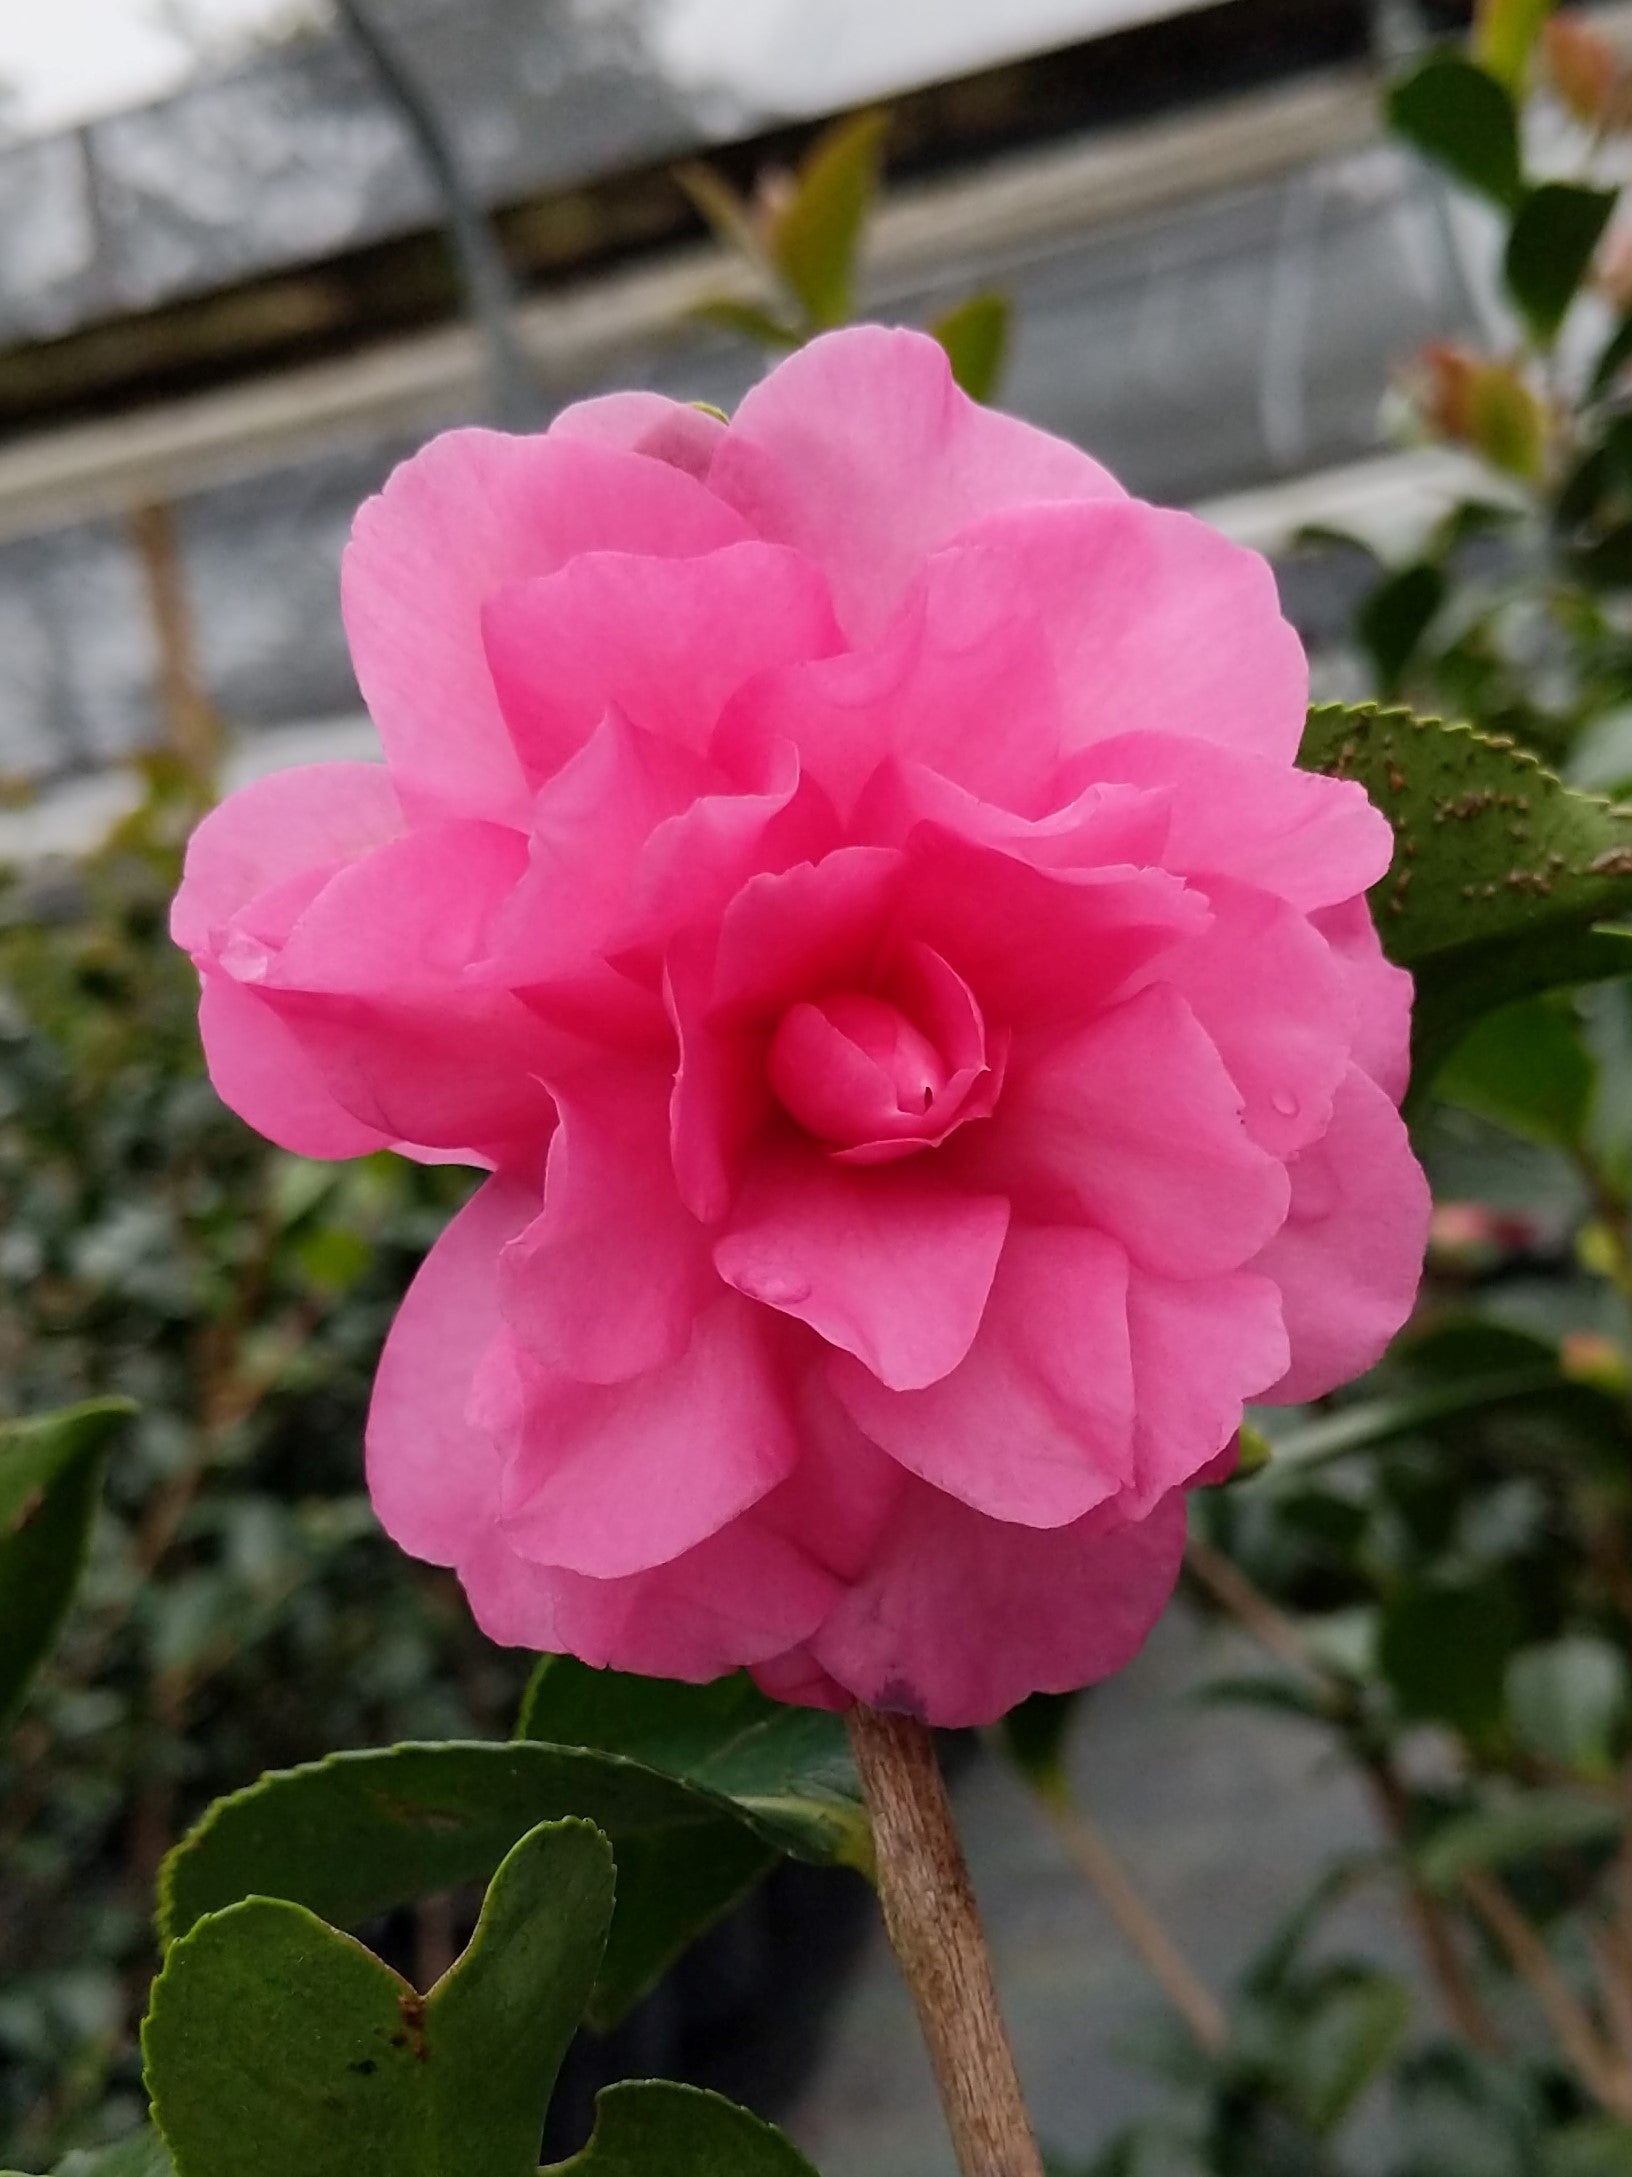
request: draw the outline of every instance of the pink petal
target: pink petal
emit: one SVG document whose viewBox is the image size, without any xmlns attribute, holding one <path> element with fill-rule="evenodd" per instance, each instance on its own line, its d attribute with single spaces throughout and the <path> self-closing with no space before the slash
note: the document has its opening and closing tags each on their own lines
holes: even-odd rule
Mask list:
<svg viewBox="0 0 1632 2177">
<path fill-rule="evenodd" d="M 476 988 L 465 980 L 465 964 L 483 954 L 495 912 L 522 873 L 526 845 L 505 827 L 454 822 L 421 829 L 339 872 L 295 924 L 260 985 L 317 1065 L 338 1101 L 364 1123 L 397 1140 L 510 1156 L 547 1140 L 552 1110 L 539 1079 L 553 1048 L 545 1025 L 507 993 Z"/>
<path fill-rule="evenodd" d="M 501 1464 L 496 1446 L 468 1417 L 472 1382 L 484 1354 L 502 1330 L 497 1287 L 499 1251 L 536 1211 L 536 1194 L 506 1178 L 487 1181 L 446 1228 L 417 1273 L 391 1327 L 377 1370 L 365 1437 L 368 1485 L 377 1515 L 392 1539 L 415 1556 L 443 1565 L 456 1563 L 490 1530 L 497 1516 Z"/>
<path fill-rule="evenodd" d="M 1387 871 L 1394 849 L 1392 829 L 1358 784 L 1297 770 L 1283 762 L 1172 733 L 1142 732 L 1095 743 L 1070 766 L 1070 777 L 1172 791 L 1172 826 L 1164 861 L 1179 872 L 1227 875 L 1279 895 L 1306 912 L 1365 891 Z"/>
<path fill-rule="evenodd" d="M 1123 1243 L 1136 1265 L 1170 1277 L 1194 1278 L 1237 1268 L 1257 1254 L 1285 1219 L 1290 1190 L 1284 1165 L 1251 1142 L 1242 1119 L 1242 1100 L 1212 1044 L 1178 993 L 1158 984 L 1104 1013 L 1023 1068 L 1016 1062 L 997 1112 L 968 1155 L 972 1178 L 1015 1191 L 1016 1215 L 1038 1222 L 1083 1219 Z"/>
<path fill-rule="evenodd" d="M 496 911 L 472 979 L 485 987 L 524 991 L 537 1011 L 598 1043 L 649 1043 L 660 1030 L 661 1010 L 655 994 L 616 970 L 605 958 L 628 915 L 631 885 L 653 831 L 677 811 L 687 809 L 713 776 L 700 757 L 642 732 L 613 710 L 536 798 L 524 874 Z"/>
<path fill-rule="evenodd" d="M 793 1472 L 754 1509 L 755 1523 L 785 1534 L 841 1579 L 851 1580 L 863 1572 L 909 1483 L 903 1468 L 866 1436 L 832 1393 L 825 1364 L 811 1365 L 807 1352 L 802 1370 L 795 1365 L 792 1409 L 802 1454 Z M 809 1344 L 802 1331 L 791 1334 Z"/>
<path fill-rule="evenodd" d="M 807 769 L 844 811 L 852 806 L 880 765 L 890 759 L 921 764 L 991 802 L 1030 809 L 1043 807 L 1060 752 L 1063 710 L 1055 669 L 1041 629 L 1007 589 L 950 579 L 964 564 L 963 555 L 949 554 L 931 563 L 943 576 L 933 587 L 918 579 L 878 645 L 768 672 L 742 689 L 722 714 L 720 745 L 753 748 L 778 739 L 794 742 Z"/>
<path fill-rule="evenodd" d="M 481 612 L 486 600 L 505 585 L 550 573 L 585 551 L 636 551 L 662 557 L 696 555 L 742 539 L 746 528 L 709 491 L 679 469 L 583 436 L 514 437 L 478 428 L 446 432 L 399 467 L 358 515 L 342 569 L 342 603 L 357 677 L 408 812 L 415 818 L 465 816 L 524 824 L 526 784 L 502 714 L 482 645 Z"/>
<path fill-rule="evenodd" d="M 324 869 L 353 861 L 402 832 L 404 824 L 395 790 L 382 765 L 363 762 L 339 762 L 298 767 L 269 774 L 240 788 L 203 818 L 189 839 L 182 882 L 172 909 L 171 936 L 200 961 L 212 951 L 220 928 L 269 889 L 314 868 Z"/>
<path fill-rule="evenodd" d="M 1113 736 L 1152 731 L 1191 736 L 1293 762 L 1307 721 L 1308 669 L 1300 641 L 1281 614 L 1273 573 L 1262 557 L 1234 544 L 1193 516 L 1123 498 L 1009 509 L 970 524 L 956 541 L 985 559 L 984 582 L 1003 590 L 1046 629 L 1066 709 L 1065 746 L 1078 747 Z"/>
<path fill-rule="evenodd" d="M 764 1072 L 769 1030 L 755 1023 L 717 1023 L 708 1016 L 713 970 L 712 948 L 705 942 L 680 941 L 665 964 L 665 1000 L 680 1057 L 670 1106 L 670 1139 L 676 1186 L 682 1201 L 696 1218 L 714 1224 L 725 1215 L 739 1180 L 747 1148 L 770 1117 L 773 1107 Z"/>
<path fill-rule="evenodd" d="M 1116 1243 L 1083 1228 L 1018 1227 L 1010 1232 L 979 1332 L 960 1366 L 926 1389 L 891 1391 L 853 1361 L 840 1358 L 833 1366 L 833 1387 L 870 1438 L 913 1473 L 996 1520 L 1052 1528 L 1074 1522 L 1133 1480 L 1133 1377 L 1129 1350 L 1127 1256 Z"/>
<path fill-rule="evenodd" d="M 1411 1313 L 1421 1275 L 1430 1208 L 1427 1184 L 1396 1109 L 1370 1077 L 1354 1067 L 1338 1092 L 1328 1133 L 1303 1151 L 1292 1165 L 1292 1205 L 1283 1228 L 1251 1266 L 1279 1285 L 1292 1356 L 1289 1370 L 1265 1397 L 1280 1403 L 1296 1403 L 1326 1394 L 1374 1364 Z"/>
<path fill-rule="evenodd" d="M 530 1367 L 525 1374 L 522 1434 L 506 1463 L 503 1490 L 503 1532 L 510 1548 L 536 1563 L 608 1580 L 666 1565 L 736 1519 L 792 1472 L 799 1452 L 786 1386 L 758 1311 L 726 1295 L 697 1317 L 690 1343 L 678 1358 L 616 1385 L 582 1384 Z"/>
<path fill-rule="evenodd" d="M 506 1319 L 534 1359 L 564 1377 L 599 1384 L 614 1384 L 675 1361 L 687 1350 L 697 1312 L 718 1290 L 703 1230 L 677 1198 L 669 1156 L 667 1074 L 632 1065 L 594 1068 L 556 1081 L 553 1094 L 560 1120 L 549 1150 L 542 1214 L 505 1249 L 500 1278 Z"/>
<path fill-rule="evenodd" d="M 885 845 L 903 845 L 920 824 L 932 824 L 973 844 L 990 845 L 1039 868 L 1069 871 L 1116 865 L 1166 866 L 1173 796 L 1171 790 L 1091 784 L 1039 817 L 1027 817 L 980 798 L 923 764 L 890 760 L 877 769 L 855 811 L 853 829 L 859 837 Z"/>
<path fill-rule="evenodd" d="M 678 402 L 650 391 L 632 390 L 598 396 L 568 406 L 559 413 L 549 427 L 549 437 L 579 440 L 617 448 L 673 466 L 704 481 L 725 428 L 723 421 L 694 402 Z"/>
<path fill-rule="evenodd" d="M 205 972 L 200 1003 L 200 1032 L 212 1084 L 224 1103 L 267 1139 L 294 1154 L 326 1160 L 351 1157 L 389 1146 L 391 1137 L 365 1124 L 337 1102 L 319 1066 L 263 996 L 221 974 Z"/>
<path fill-rule="evenodd" d="M 1303 916 L 1272 895 L 1225 879 L 1207 879 L 1204 887 L 1215 918 L 1209 930 L 1164 957 L 1152 972 L 1182 996 L 1214 1044 L 1242 1098 L 1249 1137 L 1277 1157 L 1285 1158 L 1325 1131 L 1337 1086 L 1347 1069 L 1354 1020 L 1347 987 L 1327 944 Z"/>
<path fill-rule="evenodd" d="M 1134 1386 L 1135 1484 L 1118 1502 L 1125 1516 L 1141 1519 L 1169 1490 L 1212 1477 L 1208 1470 L 1237 1435 L 1245 1401 L 1258 1398 L 1285 1370 L 1289 1351 L 1277 1287 L 1267 1278 L 1248 1271 L 1178 1282 L 1135 1271 L 1127 1294 Z"/>
<path fill-rule="evenodd" d="M 808 1646 L 803 1644 L 779 1656 L 754 1666 L 751 1674 L 762 1692 L 771 1698 L 787 1704 L 839 1712 L 852 1707 L 854 1698 L 816 1663 Z"/>
<path fill-rule="evenodd" d="M 1397 1105 L 1404 1097 L 1410 1076 L 1410 1033 L 1413 990 L 1411 976 L 1385 959 L 1367 900 L 1358 896 L 1313 915 L 1313 925 L 1327 941 L 1347 987 L 1356 1022 L 1352 1058 Z"/>
<path fill-rule="evenodd" d="M 667 998 L 681 1053 L 672 1114 L 672 1143 L 678 1188 L 694 1214 L 711 1222 L 724 1215 L 740 1173 L 743 1155 L 771 1108 L 765 1081 L 766 1052 L 780 1013 L 803 997 L 867 979 L 887 928 L 902 859 L 888 850 L 845 848 L 784 871 L 758 873 L 747 882 L 723 914 L 717 946 L 710 948 L 701 938 L 675 946 L 666 964 Z"/>
<path fill-rule="evenodd" d="M 818 338 L 781 364 L 744 398 L 713 461 L 710 486 L 744 515 L 758 535 L 805 552 L 828 576 L 841 618 L 853 640 L 867 640 L 885 625 L 923 558 L 977 516 L 994 508 L 1054 499 L 1097 499 L 1121 494 L 1113 478 L 1086 454 L 1015 419 L 980 407 L 956 388 L 943 350 L 925 334 L 868 326 Z"/>
<path fill-rule="evenodd" d="M 946 1728 L 989 1725 L 1032 1692 L 1066 1692 L 1109 1675 L 1133 1659 L 1170 1596 L 1183 1559 L 1185 1498 L 1175 1491 L 1139 1523 L 1107 1525 L 1099 1513 L 1069 1526 L 1041 1529 L 993 1521 L 922 1483 L 911 1485 L 866 1576 L 849 1589 L 808 1646 L 813 1662 L 854 1697 Z"/>
<path fill-rule="evenodd" d="M 739 1520 L 669 1565 L 624 1579 L 594 1579 L 533 1564 L 512 1551 L 496 1529 L 477 1535 L 458 1569 L 477 1621 L 488 1637 L 501 1644 L 575 1656 L 594 1667 L 699 1683 L 782 1654 L 807 1639 L 839 1592 L 835 1580 L 792 1542 L 749 1519 Z"/>
<path fill-rule="evenodd" d="M 797 1143 L 776 1151 L 761 1145 L 714 1254 L 719 1274 L 747 1297 L 808 1323 L 827 1341 L 852 1353 L 894 1389 L 933 1383 L 959 1363 L 978 1329 L 1008 1225 L 1008 1204 L 999 1197 L 963 1193 L 917 1165 L 894 1164 L 858 1171 L 836 1164 L 809 1144 Z"/>
<path fill-rule="evenodd" d="M 1019 853 L 966 841 L 936 824 L 924 823 L 909 837 L 896 920 L 902 936 L 919 936 L 943 955 L 974 991 L 990 1020 L 1011 1027 L 1056 1030 L 1103 1008 L 1171 947 L 1206 926 L 1206 901 L 1165 871 L 1119 867 L 1057 871 L 1042 869 Z"/>
<path fill-rule="evenodd" d="M 733 790 L 707 793 L 655 827 L 638 860 L 614 948 L 621 965 L 666 951 L 677 933 L 693 925 L 713 927 L 741 888 L 759 873 L 775 873 L 816 860 L 838 844 L 835 820 L 828 800 L 801 772 L 796 750 L 785 743 L 768 750 L 758 778 L 743 778 Z"/>
<path fill-rule="evenodd" d="M 499 588 L 482 605 L 483 637 L 495 687 L 523 766 L 534 782 L 548 778 L 584 743 L 609 708 L 619 709 L 635 726 L 680 746 L 705 751 L 726 701 L 745 681 L 770 668 L 833 652 L 841 641 L 822 577 L 810 563 L 787 549 L 749 542 L 693 558 L 660 560 L 643 553 L 586 553 L 552 574 Z"/>
<path fill-rule="evenodd" d="M 718 1011 L 740 1017 L 772 1016 L 797 999 L 864 983 L 887 930 L 904 863 L 898 852 L 870 847 L 848 847 L 782 872 L 757 875 L 746 884 L 723 916 L 714 977 L 713 1004 Z"/>
</svg>

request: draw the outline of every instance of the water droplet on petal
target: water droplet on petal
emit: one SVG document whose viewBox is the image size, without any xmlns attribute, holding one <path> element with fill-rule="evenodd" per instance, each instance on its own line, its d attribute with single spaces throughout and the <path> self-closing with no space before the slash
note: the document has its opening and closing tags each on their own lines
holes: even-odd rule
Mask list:
<svg viewBox="0 0 1632 2177">
<path fill-rule="evenodd" d="M 219 950 L 218 963 L 226 973 L 241 983 L 256 983 L 265 979 L 271 962 L 271 953 L 264 943 L 242 931 L 236 931 L 229 934 Z"/>
<path fill-rule="evenodd" d="M 1277 1090 L 1272 1093 L 1270 1100 L 1275 1111 L 1283 1117 L 1290 1119 L 1297 1114 L 1299 1107 L 1297 1098 L 1286 1090 Z"/>
</svg>

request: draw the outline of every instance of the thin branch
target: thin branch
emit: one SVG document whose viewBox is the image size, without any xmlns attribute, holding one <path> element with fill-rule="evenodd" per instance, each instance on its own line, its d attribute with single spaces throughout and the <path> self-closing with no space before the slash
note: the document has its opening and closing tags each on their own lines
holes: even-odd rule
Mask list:
<svg viewBox="0 0 1632 2177">
<path fill-rule="evenodd" d="M 1311 1652 L 1295 1623 L 1218 1548 L 1194 1534 L 1186 1545 L 1185 1568 L 1221 1608 L 1239 1621 L 1271 1654 L 1303 1675 L 1328 1683 L 1334 1677 Z"/>
<path fill-rule="evenodd" d="M 1501 2054 L 1504 2042 L 1458 1945 L 1456 1925 L 1442 1903 L 1414 1874 L 1406 1854 L 1409 1812 L 1405 1789 L 1389 1761 L 1379 1753 L 1361 1764 L 1384 1827 L 1400 1850 L 1404 1909 L 1448 2021 L 1469 2045 L 1486 2054 Z"/>
<path fill-rule="evenodd" d="M 1463 1874 L 1462 1890 L 1506 1954 L 1515 1972 L 1530 1987 L 1560 2046 L 1587 2091 L 1611 2114 L 1625 2120 L 1632 2116 L 1632 2081 L 1617 2061 L 1588 2008 L 1567 1981 L 1544 1941 L 1519 1909 L 1497 1877 L 1484 1869 Z"/>
<path fill-rule="evenodd" d="M 1221 2055 L 1230 2041 L 1227 2017 L 1221 2004 L 1197 1973 L 1146 1899 L 1141 1895 L 1104 1835 L 1065 1793 L 1039 1789 L 1036 1794 L 1064 1850 L 1103 1903 L 1112 1920 L 1204 2053 Z"/>
<path fill-rule="evenodd" d="M 467 309 L 485 344 L 494 409 L 504 423 L 519 429 L 538 422 L 543 404 L 534 369 L 515 329 L 516 289 L 487 215 L 467 177 L 450 134 L 424 84 L 394 38 L 376 21 L 368 0 L 334 0 L 338 15 L 369 63 L 384 95 L 403 120 L 439 196 L 444 226 Z"/>
<path fill-rule="evenodd" d="M 1272 1655 L 1327 1688 L 1350 1698 L 1350 1687 L 1312 1653 L 1295 1623 L 1222 1552 L 1201 1538 L 1189 1539 L 1185 1564 L 1192 1577 Z M 1403 1876 L 1404 1911 L 1448 2020 L 1470 2045 L 1488 2053 L 1499 2051 L 1501 2039 L 1458 1947 L 1454 1923 L 1441 1902 L 1420 1883 L 1406 1865 Z M 1409 1816 L 1403 1787 L 1386 1758 L 1355 1745 L 1353 1731 L 1349 1732 L 1351 1751 L 1371 1787 L 1384 1827 L 1399 1846 L 1405 1844 Z M 1338 1714 L 1331 1720 L 1341 1728 L 1344 1718 Z"/>
</svg>

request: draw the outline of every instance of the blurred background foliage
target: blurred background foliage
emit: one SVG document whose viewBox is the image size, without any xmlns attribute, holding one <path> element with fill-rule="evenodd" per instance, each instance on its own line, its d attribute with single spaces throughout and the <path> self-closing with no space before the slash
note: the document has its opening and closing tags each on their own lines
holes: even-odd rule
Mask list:
<svg viewBox="0 0 1632 2177">
<path fill-rule="evenodd" d="M 0 1380 L 13 1413 L 39 1413 L 115 1390 L 140 1402 L 111 1470 L 77 1607 L 53 1664 L 0 1749 L 0 2160 L 43 2163 L 96 2119 L 116 2132 L 140 2113 L 131 2040 L 154 1965 L 152 1886 L 160 1856 L 204 1803 L 259 1772 L 345 1745 L 506 1729 L 525 1672 L 475 1633 L 454 1583 L 406 1560 L 376 1530 L 362 1485 L 359 1449 L 371 1371 L 394 1306 L 419 1257 L 468 1189 L 471 1175 L 387 1160 L 313 1166 L 268 1147 L 222 1108 L 206 1081 L 196 1033 L 196 976 L 165 934 L 183 839 L 200 805 L 192 781 L 157 762 L 143 808 L 86 861 L 11 872 L 0 889 Z"/>
<path fill-rule="evenodd" d="M 1372 1378 L 1321 1409 L 1257 1415 L 1236 1481 L 1197 1503 L 1187 1577 L 1194 1601 L 1250 1639 L 1261 1661 L 1214 1676 L 1199 1698 L 1293 1717 L 1359 1777 L 1377 1816 L 1374 1847 L 1340 1856 L 1231 1988 L 1207 1988 L 1139 1898 L 1067 1783 L 1066 1745 L 1093 1726 L 1093 1698 L 1028 1703 L 996 1741 L 1148 1967 L 1173 2016 L 1155 2051 L 1163 2110 L 1066 2177 L 1623 2177 L 1632 2172 L 1632 999 L 1623 979 L 1491 1013 L 1415 1094 L 1414 1125 L 1437 1195 L 1429 1273 L 1416 1319 Z M 209 790 L 199 763 L 152 759 L 143 804 L 90 858 L 13 870 L 0 886 L 0 1382 L 19 1415 L 118 1393 L 134 1399 L 68 1633 L 0 1750 L 0 2156 L 34 2166 L 139 2114 L 131 2038 L 154 1961 L 148 1912 L 158 1860 L 208 1800 L 260 1773 L 343 1746 L 504 1733 L 516 1709 L 523 1664 L 479 1639 L 451 1582 L 403 1559 L 376 1533 L 361 1486 L 360 1429 L 374 1357 L 404 1283 L 470 1178 L 381 1159 L 323 1168 L 268 1149 L 214 1101 L 197 1051 L 192 971 L 163 934 L 183 838 Z M 1373 695 L 1505 733 L 1585 788 L 1632 793 L 1632 232 L 1616 216 L 1632 147 L 1632 77 L 1587 20 L 1531 0 L 1484 0 L 1470 45 L 1431 50 L 1389 90 L 1392 127 L 1487 210 L 1502 288 L 1489 347 L 1437 345 L 1415 360 L 1390 397 L 1402 433 L 1470 456 L 1467 492 L 1400 557 L 1324 531 L 1306 542 L 1366 569 L 1351 647 Z M 845 121 L 746 197 L 703 167 L 681 177 L 698 208 L 754 269 L 758 298 L 721 297 L 702 312 L 776 353 L 853 314 L 858 250 L 879 180 L 880 116 Z M 1329 1909 L 1359 1891 L 1393 1898 L 1420 1954 L 1411 1978 L 1333 1952 L 1320 1936 Z M 978 293 L 936 321 L 961 383 L 983 398 L 997 390 L 1010 326 L 1002 297 Z M 409 1924 L 402 1940 L 445 1948 L 448 1930 Z"/>
</svg>

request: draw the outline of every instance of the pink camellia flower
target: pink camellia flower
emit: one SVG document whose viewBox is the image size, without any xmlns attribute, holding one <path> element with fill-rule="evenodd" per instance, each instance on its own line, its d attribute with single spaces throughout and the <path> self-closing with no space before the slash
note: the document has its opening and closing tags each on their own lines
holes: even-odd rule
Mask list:
<svg viewBox="0 0 1632 2177">
<path fill-rule="evenodd" d="M 1390 861 L 1391 831 L 1357 786 L 1297 771 L 1307 668 L 1264 563 L 1189 516 L 1136 502 L 1084 453 L 965 399 L 927 337 L 870 327 L 821 339 L 777 368 L 731 421 L 641 393 L 585 402 L 536 438 L 457 430 L 410 459 L 359 515 L 343 578 L 356 671 L 388 759 L 283 772 L 236 793 L 195 835 L 173 927 L 203 973 L 203 1038 L 221 1095 L 276 1143 L 321 1158 L 385 1147 L 492 1172 L 425 1262 L 384 1349 L 368 1432 L 368 1479 L 383 1524 L 411 1553 L 455 1568 L 496 1640 L 692 1681 L 747 1664 L 774 1695 L 836 1706 L 856 1697 L 951 1725 L 989 1720 L 1035 1689 L 1074 1689 L 1131 1657 L 1175 1584 L 1189 1485 L 1218 1470 L 1249 1399 L 1304 1400 L 1369 1365 L 1410 1309 L 1426 1234 L 1427 1195 L 1400 1121 L 1410 985 L 1382 959 L 1363 896 Z"/>
</svg>

